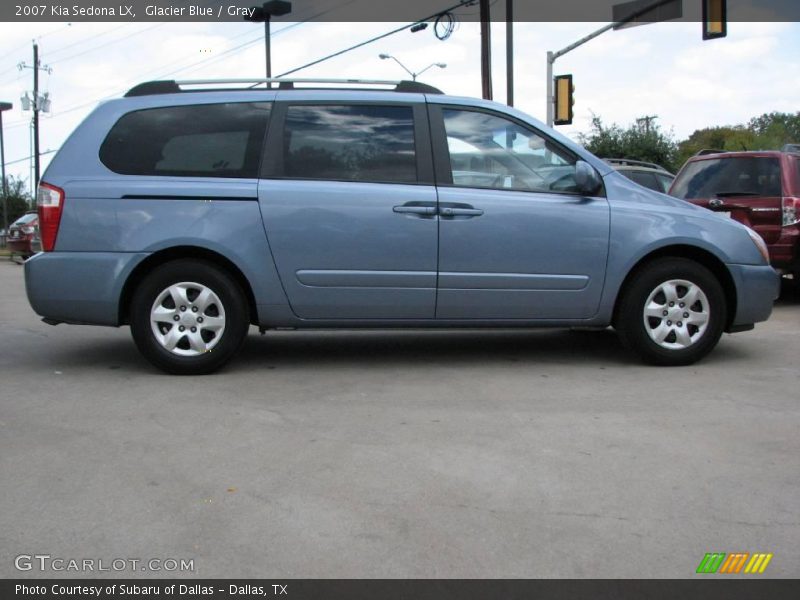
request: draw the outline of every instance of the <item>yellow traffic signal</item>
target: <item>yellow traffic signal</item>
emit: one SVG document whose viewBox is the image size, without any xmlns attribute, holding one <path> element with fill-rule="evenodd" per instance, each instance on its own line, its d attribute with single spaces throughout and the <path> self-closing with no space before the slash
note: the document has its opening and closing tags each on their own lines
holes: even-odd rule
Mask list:
<svg viewBox="0 0 800 600">
<path fill-rule="evenodd" d="M 703 0 L 702 10 L 703 32 L 703 40 L 725 37 L 727 34 L 727 0 Z"/>
<path fill-rule="evenodd" d="M 567 125 L 572 123 L 573 119 L 574 92 L 575 88 L 572 82 L 572 74 L 568 75 L 559 75 L 554 78 L 555 98 L 554 97 L 555 111 L 554 125 Z"/>
</svg>

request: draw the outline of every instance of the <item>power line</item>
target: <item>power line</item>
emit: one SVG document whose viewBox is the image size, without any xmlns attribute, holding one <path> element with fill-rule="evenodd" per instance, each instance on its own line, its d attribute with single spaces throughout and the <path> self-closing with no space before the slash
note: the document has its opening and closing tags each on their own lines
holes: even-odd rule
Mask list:
<svg viewBox="0 0 800 600">
<path fill-rule="evenodd" d="M 240 45 L 225 51 L 218 56 L 207 58 L 170 72 L 160 74 L 157 78 L 167 77 L 194 67 L 203 66 L 210 62 L 214 62 L 223 59 L 226 55 L 240 50 L 247 46 L 250 46 L 263 40 L 263 36 L 260 32 L 256 37 Z M 59 111 L 50 118 L 53 119 L 93 105 L 100 101 L 116 97 L 128 90 L 115 91 L 109 94 Z M 25 126 L 29 124 L 28 120 L 9 123 L 5 130 L 9 130 Z M 274 32 L 273 36 L 280 34 L 280 33 L 303 24 L 305 22 L 297 22 Z M 135 82 L 139 82 L 146 76 L 141 76 Z"/>
<path fill-rule="evenodd" d="M 218 55 L 200 60 L 175 70 L 157 75 L 156 78 L 162 78 L 189 70 L 194 70 L 201 66 L 206 66 L 243 50 L 263 40 L 263 36 L 259 32 L 257 36 L 239 45 L 229 49 Z M 293 23 L 274 32 L 273 37 L 291 29 L 295 28 L 353 2 L 355 0 L 349 0 L 309 16 L 301 21 Z M 116 91 L 110 94 L 76 105 L 60 111 L 50 118 L 53 119 L 95 104 L 100 101 L 116 97 L 121 91 Z M 8 130 L 26 126 L 28 121 L 11 122 L 6 128 Z M 138 76 L 137 83 L 143 79 L 148 78 L 148 74 Z M 185 59 L 180 59 L 171 64 L 178 62 Z M 243 34 L 236 37 L 243 37 Z"/>
<path fill-rule="evenodd" d="M 125 23 L 115 27 L 91 36 L 92 37 L 86 37 L 50 51 L 47 56 L 51 57 L 73 47 L 93 41 L 95 41 L 99 38 L 110 34 L 123 28 L 130 27 L 134 23 Z"/>
<path fill-rule="evenodd" d="M 427 17 L 414 22 L 392 30 L 354 45 L 288 71 L 277 77 L 283 77 L 341 55 L 397 33 L 420 23 L 428 21 L 432 19 L 448 13 L 461 7 L 472 5 L 475 0 L 461 0 L 458 4 L 454 5 L 449 8 L 439 11 Z"/>
<path fill-rule="evenodd" d="M 31 160 L 35 156 L 31 155 L 30 156 L 6 162 L 4 166 L 7 166 Z M 49 150 L 40 152 L 40 156 L 53 153 L 57 151 L 57 149 L 53 150 Z"/>
<path fill-rule="evenodd" d="M 162 22 L 131 33 L 121 37 L 110 40 L 107 42 L 91 48 L 86 49 L 74 54 L 69 55 L 65 57 L 56 59 L 55 61 L 50 61 L 51 65 L 62 63 L 99 50 L 120 42 L 130 38 L 163 26 L 167 24 L 167 22 Z"/>
</svg>

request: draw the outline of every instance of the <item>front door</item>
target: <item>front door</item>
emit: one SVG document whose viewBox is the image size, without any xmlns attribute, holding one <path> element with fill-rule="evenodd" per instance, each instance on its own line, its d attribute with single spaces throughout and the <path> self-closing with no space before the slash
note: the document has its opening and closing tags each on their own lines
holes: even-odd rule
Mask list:
<svg viewBox="0 0 800 600">
<path fill-rule="evenodd" d="M 575 192 L 575 155 L 525 124 L 494 111 L 431 104 L 431 119 L 437 168 L 440 227 L 437 319 L 587 319 L 597 312 L 604 282 L 609 239 L 609 208 L 605 196 L 587 197 Z"/>
<path fill-rule="evenodd" d="M 380 102 L 278 101 L 270 128 L 264 177 L 259 181 L 259 201 L 270 247 L 293 312 L 303 319 L 394 319 L 433 318 L 435 312 L 437 244 L 436 192 L 433 180 L 425 105 L 385 101 L 383 93 Z"/>
</svg>

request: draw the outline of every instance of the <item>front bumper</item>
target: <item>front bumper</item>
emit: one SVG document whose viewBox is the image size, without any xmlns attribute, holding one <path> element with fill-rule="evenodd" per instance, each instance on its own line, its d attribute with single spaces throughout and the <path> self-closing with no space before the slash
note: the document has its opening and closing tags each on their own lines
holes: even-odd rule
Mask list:
<svg viewBox="0 0 800 600">
<path fill-rule="evenodd" d="M 10 236 L 7 240 L 7 246 L 10 252 L 17 254 L 29 255 L 33 254 L 31 243 L 30 239 L 25 237 L 19 238 L 11 238 Z"/>
<path fill-rule="evenodd" d="M 737 295 L 737 303 L 736 312 L 729 330 L 767 320 L 772 311 L 774 301 L 780 294 L 780 276 L 770 265 L 727 265 L 733 279 Z"/>
<path fill-rule="evenodd" d="M 131 272 L 148 254 L 140 253 L 52 252 L 37 254 L 25 262 L 25 280 L 28 299 L 34 311 L 41 316 L 59 322 L 119 326 L 119 305 L 123 286 Z"/>
</svg>

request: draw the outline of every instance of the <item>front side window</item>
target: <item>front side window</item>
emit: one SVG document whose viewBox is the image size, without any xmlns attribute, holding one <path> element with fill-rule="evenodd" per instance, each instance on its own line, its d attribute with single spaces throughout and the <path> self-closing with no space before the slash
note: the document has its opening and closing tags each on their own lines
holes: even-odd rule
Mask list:
<svg viewBox="0 0 800 600">
<path fill-rule="evenodd" d="M 141 110 L 126 114 L 113 127 L 100 148 L 100 160 L 114 172 L 127 175 L 183 176 L 205 177 L 257 178 L 262 147 L 270 110 L 270 103 L 228 103 L 169 107 Z"/>
<path fill-rule="evenodd" d="M 671 195 L 683 199 L 700 199 L 718 197 L 754 196 L 769 197 L 782 196 L 781 171 L 778 158 L 746 156 L 700 160 L 688 163 L 673 184 Z"/>
<path fill-rule="evenodd" d="M 413 109 L 408 106 L 331 105 L 297 105 L 288 107 L 284 133 L 284 151 L 283 164 L 284 176 L 288 178 L 368 182 L 417 183 L 417 177 Z"/>
<path fill-rule="evenodd" d="M 576 192 L 575 175 L 576 159 L 563 149 L 537 133 L 502 117 L 482 112 L 454 109 L 444 109 L 443 113 L 449 153 L 453 185 L 462 186 L 540 192 Z"/>
</svg>

